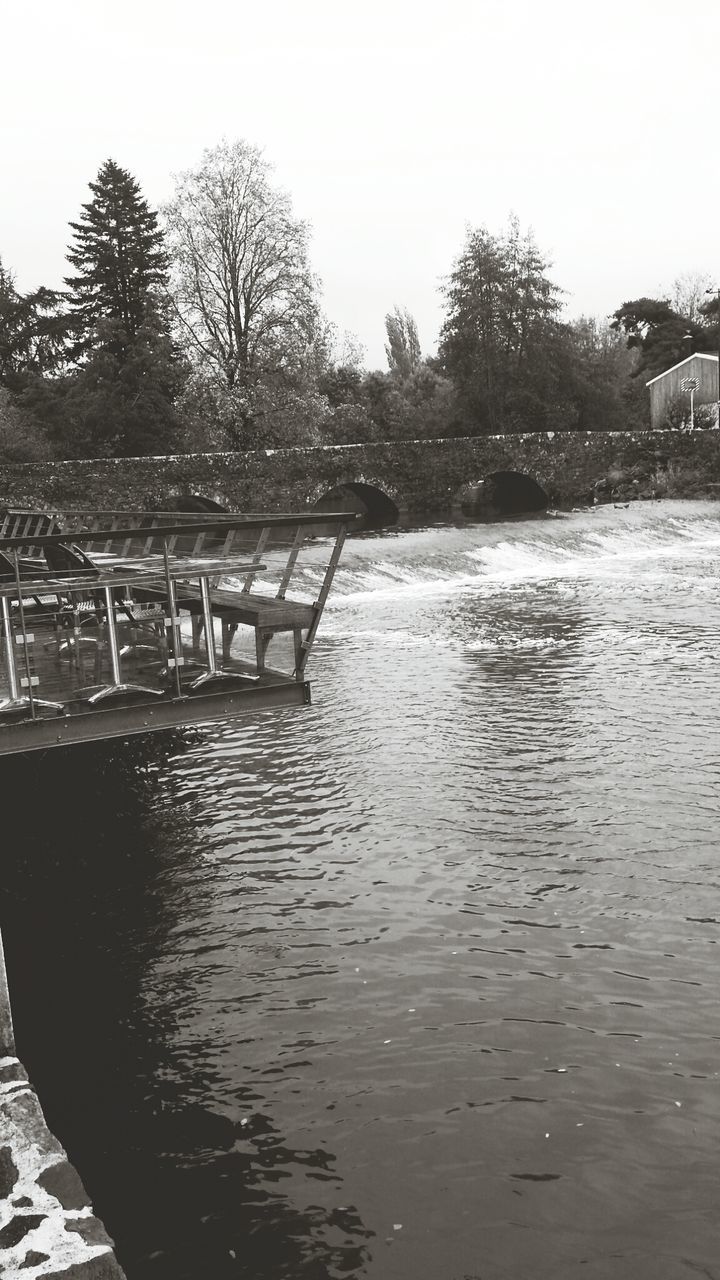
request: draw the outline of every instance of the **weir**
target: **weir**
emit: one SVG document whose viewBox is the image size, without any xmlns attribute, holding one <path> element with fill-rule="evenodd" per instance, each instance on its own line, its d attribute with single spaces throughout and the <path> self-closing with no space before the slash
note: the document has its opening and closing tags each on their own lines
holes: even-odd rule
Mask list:
<svg viewBox="0 0 720 1280">
<path fill-rule="evenodd" d="M 0 618 L 2 625 L 0 676 L 0 755 L 223 719 L 259 709 L 306 705 L 311 699 L 305 669 L 353 513 L 338 512 L 262 515 L 8 510 L 0 518 Z"/>
</svg>

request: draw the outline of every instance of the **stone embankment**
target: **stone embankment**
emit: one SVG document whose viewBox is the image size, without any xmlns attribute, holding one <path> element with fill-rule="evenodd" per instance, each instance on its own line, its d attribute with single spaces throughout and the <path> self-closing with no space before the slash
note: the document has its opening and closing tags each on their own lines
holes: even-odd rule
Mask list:
<svg viewBox="0 0 720 1280">
<path fill-rule="evenodd" d="M 49 1132 L 38 1099 L 16 1054 L 2 943 L 0 939 L 0 1275 L 6 1280 L 125 1280 L 114 1254 L 112 1242 L 94 1213 L 82 1183 L 57 1139 Z"/>
</svg>

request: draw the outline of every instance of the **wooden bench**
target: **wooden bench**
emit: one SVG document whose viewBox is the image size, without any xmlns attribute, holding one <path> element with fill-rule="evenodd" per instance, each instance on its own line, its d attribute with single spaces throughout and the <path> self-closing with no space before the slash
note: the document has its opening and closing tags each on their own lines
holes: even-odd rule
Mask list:
<svg viewBox="0 0 720 1280">
<path fill-rule="evenodd" d="M 231 640 L 239 624 L 251 626 L 255 632 L 257 671 L 264 671 L 267 648 L 273 635 L 280 632 L 293 632 L 296 670 L 300 671 L 303 664 L 303 630 L 309 631 L 316 621 L 318 610 L 316 605 L 241 591 L 230 591 L 212 587 L 210 593 L 213 615 L 221 619 L 223 654 L 223 662 L 229 659 Z M 177 580 L 175 584 L 176 607 L 190 613 L 193 619 L 194 639 L 199 638 L 203 608 L 200 585 Z M 137 599 L 167 599 L 167 589 L 165 579 L 143 580 L 133 591 Z"/>
</svg>

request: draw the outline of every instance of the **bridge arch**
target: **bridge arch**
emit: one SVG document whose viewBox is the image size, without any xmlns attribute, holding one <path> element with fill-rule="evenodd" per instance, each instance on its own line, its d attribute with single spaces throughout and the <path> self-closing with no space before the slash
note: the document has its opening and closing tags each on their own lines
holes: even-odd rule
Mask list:
<svg viewBox="0 0 720 1280">
<path fill-rule="evenodd" d="M 463 514 L 480 519 L 488 519 L 533 513 L 546 510 L 550 501 L 548 494 L 534 478 L 526 473 L 512 470 L 499 470 L 490 472 L 479 480 L 463 485 L 456 498 L 456 502 Z"/>
<path fill-rule="evenodd" d="M 347 510 L 356 512 L 361 518 L 356 528 L 360 529 L 381 528 L 395 525 L 399 519 L 400 511 L 394 499 L 379 485 L 363 480 L 340 481 L 330 488 L 322 489 L 312 501 L 312 509 L 318 511 Z"/>
</svg>

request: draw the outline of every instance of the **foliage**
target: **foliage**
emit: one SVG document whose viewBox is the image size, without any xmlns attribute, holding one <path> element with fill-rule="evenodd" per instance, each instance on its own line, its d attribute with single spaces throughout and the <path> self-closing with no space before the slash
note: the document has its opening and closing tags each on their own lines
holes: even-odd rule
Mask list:
<svg viewBox="0 0 720 1280">
<path fill-rule="evenodd" d="M 611 328 L 626 335 L 628 349 L 636 349 L 640 355 L 633 376 L 642 377 L 646 381 L 672 367 L 694 351 L 705 351 L 717 349 L 717 333 L 707 321 L 706 317 L 690 319 L 676 311 L 668 300 L 643 297 L 624 303 L 614 314 Z M 711 304 L 705 309 L 706 313 L 712 310 Z"/>
<path fill-rule="evenodd" d="M 385 326 L 388 340 L 385 349 L 390 371 L 401 379 L 408 378 L 421 364 L 421 350 L 416 322 L 407 309 L 400 309 L 397 305 L 393 312 L 386 315 Z"/>
<path fill-rule="evenodd" d="M 77 340 L 75 352 L 78 356 L 112 342 L 112 353 L 122 360 L 125 351 L 134 341 L 145 323 L 149 309 L 157 310 L 156 293 L 166 285 L 168 261 L 156 215 L 141 195 L 139 185 L 130 174 L 109 158 L 99 170 L 96 180 L 89 184 L 94 198 L 83 206 L 79 221 L 70 223 L 76 241 L 66 256 L 77 273 L 65 279 Z"/>
<path fill-rule="evenodd" d="M 337 366 L 329 366 L 318 377 L 318 389 L 326 398 L 332 410 L 344 405 L 359 405 L 362 401 L 363 374 L 356 366 L 344 364 Z"/>
<path fill-rule="evenodd" d="M 323 443 L 339 445 L 371 442 L 379 437 L 375 424 L 371 420 L 365 407 L 358 403 L 341 403 L 334 407 L 330 407 L 322 420 L 321 429 Z"/>
<path fill-rule="evenodd" d="M 0 264 L 0 457 L 7 461 L 32 461 L 52 457 L 53 448 L 41 416 L 35 412 L 32 401 L 38 386 L 43 394 L 51 384 L 47 376 L 62 369 L 65 360 L 67 328 L 60 306 L 59 294 L 44 287 L 24 295 L 17 291 L 12 274 Z"/>
<path fill-rule="evenodd" d="M 60 405 L 48 426 L 62 457 L 136 456 L 175 452 L 181 439 L 180 419 L 175 404 L 184 381 L 185 371 L 170 340 L 156 316 L 149 312 L 131 344 L 126 344 L 116 321 L 103 321 L 98 326 L 98 347 L 82 367 L 64 379 L 59 391 Z"/>
<path fill-rule="evenodd" d="M 462 433 L 465 429 L 457 414 L 457 399 L 452 382 L 436 369 L 425 363 L 418 368 L 398 386 L 390 397 L 391 412 L 385 415 L 388 438 L 431 438 Z M 382 425 L 382 410 L 378 415 L 378 425 Z"/>
<path fill-rule="evenodd" d="M 13 275 L 4 268 L 0 260 L 0 384 L 16 391 L 21 391 L 29 376 L 37 374 L 41 375 L 56 372 L 64 363 L 66 354 L 67 320 L 62 311 L 60 294 L 44 287 L 23 296 L 16 290 Z"/>
<path fill-rule="evenodd" d="M 444 287 L 447 315 L 441 331 L 440 356 L 445 374 L 454 382 L 462 414 L 470 428 L 485 431 L 532 429 L 546 425 L 558 395 L 558 362 L 561 351 L 561 328 L 557 319 L 561 304 L 558 289 L 546 276 L 548 265 L 529 232 L 522 235 L 518 220 L 512 217 L 502 235 L 493 235 L 484 227 L 468 231 L 465 244 Z"/>
<path fill-rule="evenodd" d="M 206 451 L 291 447 L 299 443 L 308 445 L 320 443 L 322 425 L 328 412 L 328 403 L 324 396 L 308 387 L 299 389 L 280 378 L 270 379 L 245 387 L 238 383 L 230 387 L 196 368 L 189 377 L 178 405 L 183 424 L 182 448 L 192 451 Z"/>
<path fill-rule="evenodd" d="M 464 428 L 457 411 L 457 397 L 453 383 L 440 372 L 431 361 L 425 361 L 401 385 L 407 408 L 412 438 L 431 438 L 462 434 Z"/>
<path fill-rule="evenodd" d="M 337 382 L 329 374 L 320 384 L 329 400 L 330 412 L 323 425 L 323 437 L 334 443 L 350 442 L 349 431 L 354 428 L 357 432 L 356 441 L 430 438 L 455 433 L 456 410 L 454 389 L 448 379 L 425 362 L 403 380 L 395 373 L 372 372 L 350 377 L 346 371 L 336 370 Z"/>
<path fill-rule="evenodd" d="M 572 407 L 570 426 L 582 430 L 618 430 L 643 427 L 645 423 L 629 394 L 632 389 L 631 378 L 637 359 L 627 348 L 620 334 L 608 322 L 586 317 L 581 317 L 567 326 L 567 360 L 563 374 L 562 387 L 565 399 Z M 647 399 L 644 395 L 641 413 Z"/>
<path fill-rule="evenodd" d="M 16 462 L 21 463 L 47 460 L 53 452 L 46 435 L 31 413 L 19 407 L 15 399 L 7 387 L 0 386 L 0 460 L 4 462 Z"/>
</svg>

